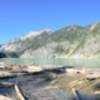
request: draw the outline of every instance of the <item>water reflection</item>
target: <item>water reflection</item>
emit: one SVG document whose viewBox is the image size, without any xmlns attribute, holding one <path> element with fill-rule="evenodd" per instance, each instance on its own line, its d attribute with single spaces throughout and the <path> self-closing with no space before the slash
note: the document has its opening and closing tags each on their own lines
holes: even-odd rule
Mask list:
<svg viewBox="0 0 100 100">
<path fill-rule="evenodd" d="M 92 67 L 90 68 L 96 67 L 94 68 L 99 67 L 100 67 L 100 59 L 66 59 L 62 58 L 50 59 L 45 58 L 41 59 L 41 58 L 32 59 L 28 59 L 14 58 L 2 58 L 4 59 L 0 59 L 1 63 L 2 61 L 5 62 L 17 64 L 27 64 L 42 65 L 65 65 L 70 66 L 85 67 Z"/>
</svg>

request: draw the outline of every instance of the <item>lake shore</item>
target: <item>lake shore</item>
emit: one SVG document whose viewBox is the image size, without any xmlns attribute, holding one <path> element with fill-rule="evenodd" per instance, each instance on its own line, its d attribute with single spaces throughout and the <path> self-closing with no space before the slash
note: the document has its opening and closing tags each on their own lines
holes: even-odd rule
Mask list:
<svg viewBox="0 0 100 100">
<path fill-rule="evenodd" d="M 91 98 L 93 95 L 93 98 L 98 98 L 100 97 L 100 76 L 99 71 L 100 73 L 100 68 L 78 68 L 74 68 L 70 66 L 54 66 L 53 68 L 53 65 L 46 67 L 48 66 L 43 67 L 41 66 L 27 65 L 21 64 L 21 65 L 6 63 L 2 62 L 1 64 L 0 62 L 0 88 L 1 86 L 0 92 L 1 96 L 3 95 L 2 90 L 4 91 L 4 95 L 7 91 L 6 90 L 8 89 L 10 93 L 9 92 L 11 98 L 14 98 L 15 94 L 16 95 L 16 96 L 15 100 L 19 100 L 17 98 L 16 90 L 13 86 L 18 85 L 21 89 L 25 98 L 29 98 L 24 100 L 33 100 L 33 98 L 37 100 L 48 100 L 48 98 L 51 100 L 74 100 L 71 98 L 75 98 L 75 95 L 81 94 L 81 98 L 84 94 L 86 96 L 84 97 Z M 12 84 L 14 84 L 10 87 L 14 88 L 11 90 L 7 87 Z M 77 94 L 74 93 L 78 93 L 76 91 L 80 92 Z M 93 99 L 90 99 L 87 100 L 92 100 Z M 12 92 L 10 91 L 14 91 Z M 99 94 L 99 97 L 98 96 Z M 14 92 L 15 91 L 15 93 Z"/>
</svg>

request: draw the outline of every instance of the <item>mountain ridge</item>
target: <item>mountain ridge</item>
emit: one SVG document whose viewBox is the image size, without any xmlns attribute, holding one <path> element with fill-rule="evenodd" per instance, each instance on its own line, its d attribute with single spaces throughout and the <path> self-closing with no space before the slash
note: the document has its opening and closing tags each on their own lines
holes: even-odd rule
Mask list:
<svg viewBox="0 0 100 100">
<path fill-rule="evenodd" d="M 24 36 L 23 35 L 24 41 L 21 37 L 20 39 L 10 44 L 3 45 L 0 49 L 1 54 L 3 53 L 8 57 L 13 57 L 15 56 L 11 56 L 11 54 L 16 56 L 14 57 L 27 58 L 100 58 L 100 48 L 99 50 L 100 44 L 100 23 L 94 23 L 96 24 L 86 25 L 88 26 L 70 25 L 68 26 L 53 32 L 54 31 L 49 30 L 47 31 L 43 31 L 39 33 L 37 34 L 39 35 L 32 35 L 30 32 L 28 35 Z M 28 36 L 30 34 L 31 34 L 29 37 Z"/>
</svg>

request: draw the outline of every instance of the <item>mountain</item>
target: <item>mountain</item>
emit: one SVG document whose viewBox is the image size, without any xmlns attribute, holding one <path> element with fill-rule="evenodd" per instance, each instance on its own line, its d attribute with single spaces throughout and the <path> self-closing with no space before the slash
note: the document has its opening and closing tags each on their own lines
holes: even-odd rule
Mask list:
<svg viewBox="0 0 100 100">
<path fill-rule="evenodd" d="M 97 23 L 89 25 L 83 27 L 83 26 L 74 25 L 70 25 L 61 29 L 58 30 L 54 32 L 52 30 L 48 29 L 42 30 L 44 31 L 36 32 L 31 32 L 24 36 L 20 38 L 19 39 L 12 42 L 10 42 L 0 47 L 0 57 L 12 57 L 29 58 L 100 58 L 100 23 Z"/>
</svg>

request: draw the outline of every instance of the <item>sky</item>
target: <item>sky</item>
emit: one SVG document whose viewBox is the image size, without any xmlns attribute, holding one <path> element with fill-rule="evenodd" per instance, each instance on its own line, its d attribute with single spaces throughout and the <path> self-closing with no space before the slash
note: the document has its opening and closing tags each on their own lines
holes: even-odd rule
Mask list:
<svg viewBox="0 0 100 100">
<path fill-rule="evenodd" d="M 91 23 L 99 22 L 100 20 L 100 0 L 0 0 L 0 44 L 3 44 L 10 40 L 10 39 L 17 38 L 24 35 L 25 34 L 32 31 L 38 31 L 46 28 L 50 28 L 54 30 L 57 30 L 68 25 L 73 24 L 83 25 L 87 25 Z"/>
</svg>

